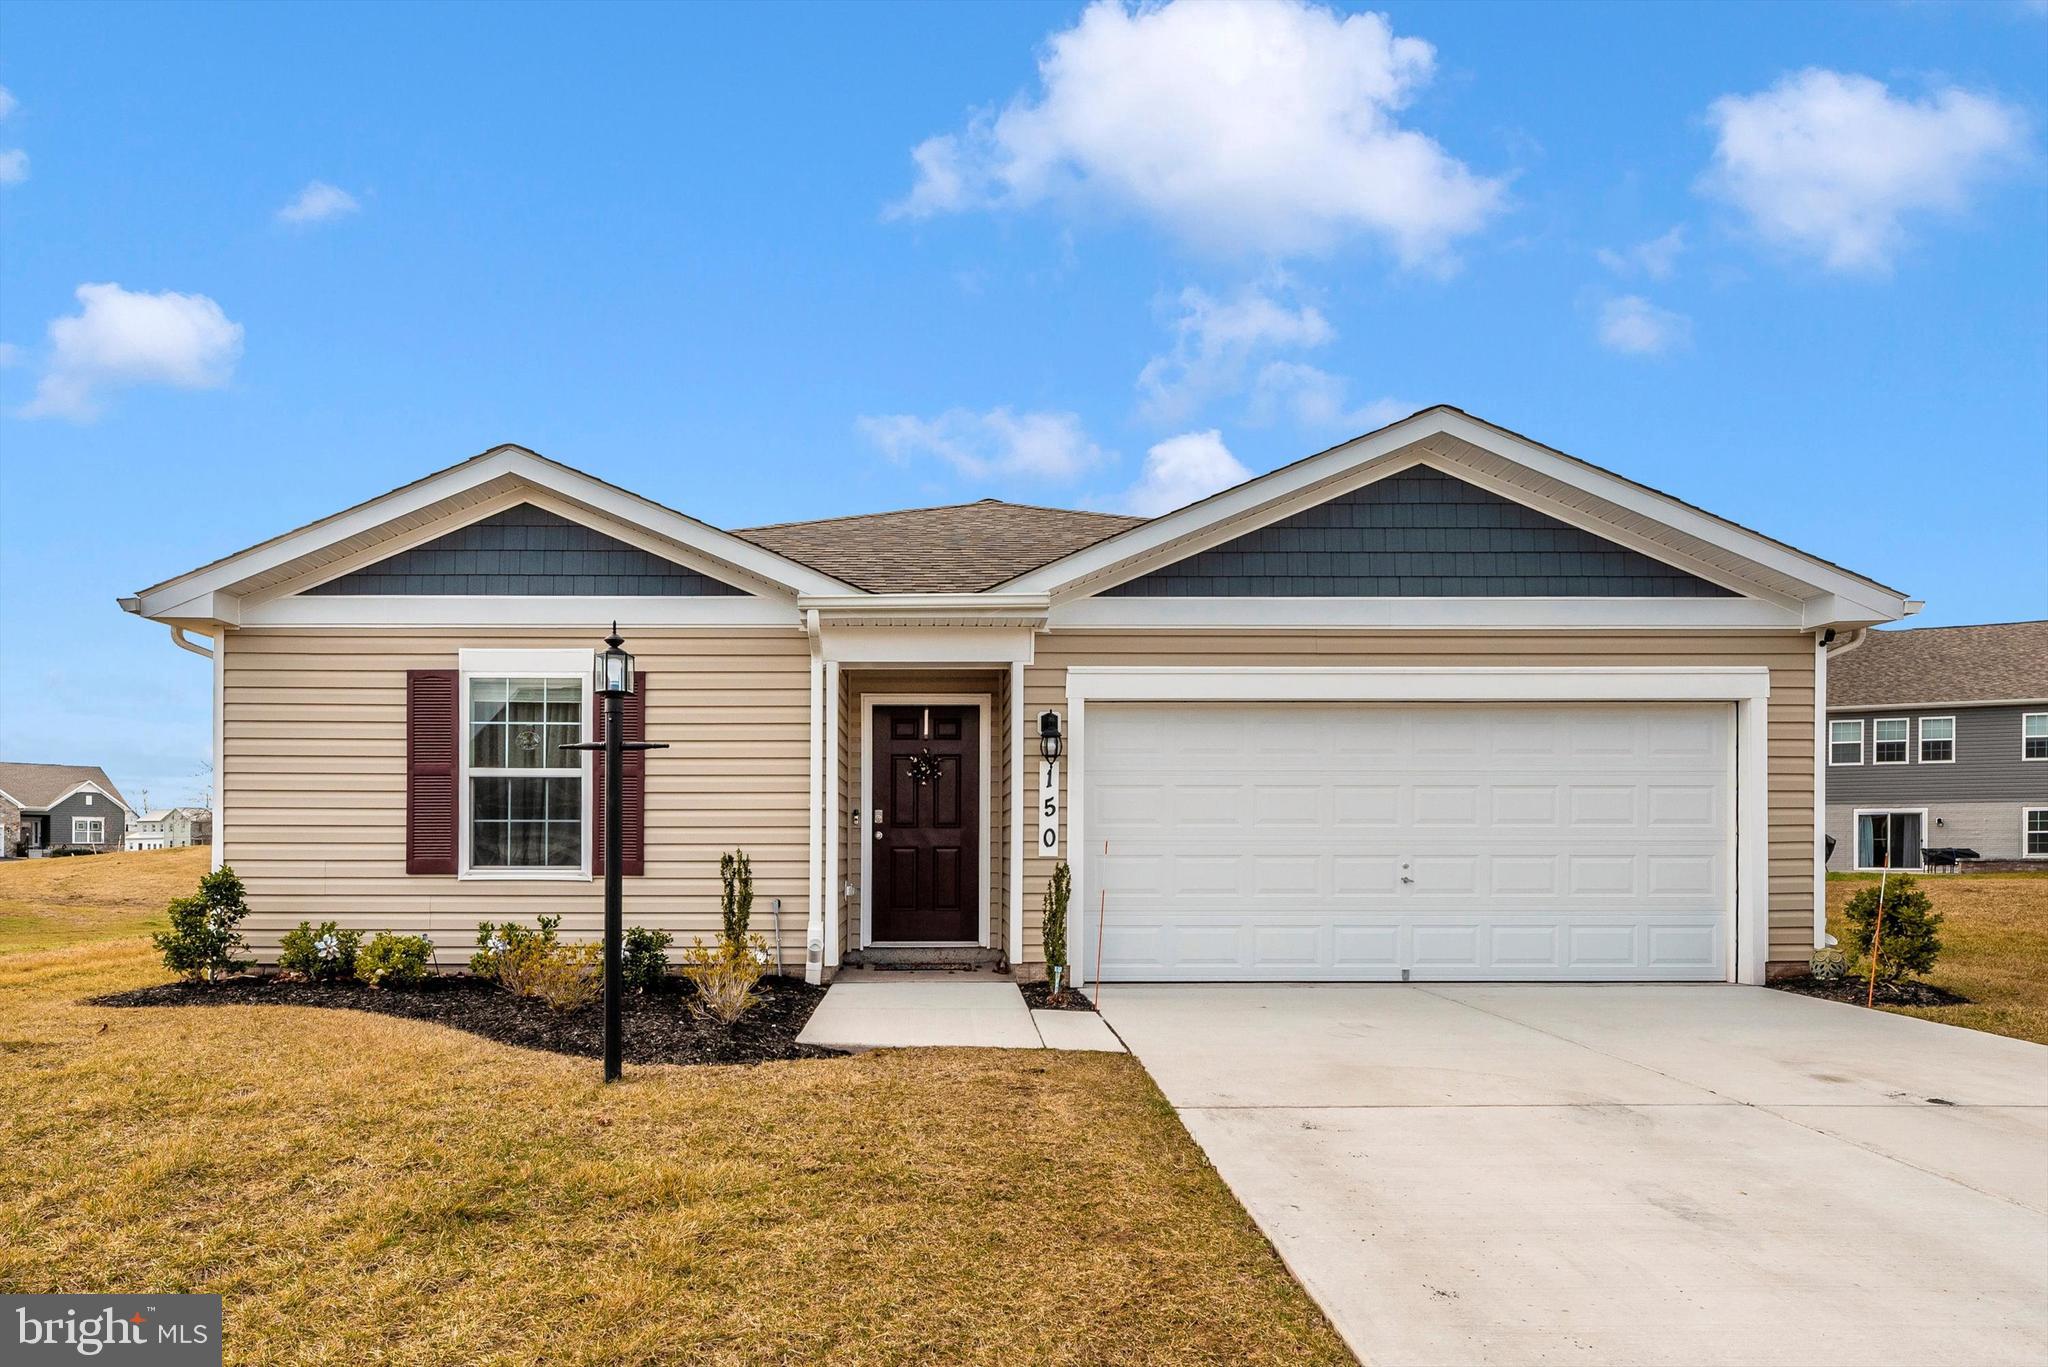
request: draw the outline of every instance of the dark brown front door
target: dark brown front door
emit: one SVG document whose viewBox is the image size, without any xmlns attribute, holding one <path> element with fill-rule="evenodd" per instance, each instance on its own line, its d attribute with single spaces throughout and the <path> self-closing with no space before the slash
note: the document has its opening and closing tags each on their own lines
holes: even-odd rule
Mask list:
<svg viewBox="0 0 2048 1367">
<path fill-rule="evenodd" d="M 980 812 L 977 710 L 969 705 L 901 705 L 875 708 L 876 746 L 872 765 L 873 858 L 872 937 L 879 942 L 978 942 L 981 894 L 979 860 Z"/>
</svg>

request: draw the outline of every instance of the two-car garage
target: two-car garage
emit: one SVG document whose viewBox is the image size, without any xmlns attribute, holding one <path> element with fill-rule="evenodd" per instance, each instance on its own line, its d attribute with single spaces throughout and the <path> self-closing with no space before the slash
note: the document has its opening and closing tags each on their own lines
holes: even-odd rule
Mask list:
<svg viewBox="0 0 2048 1367">
<path fill-rule="evenodd" d="M 1155 681 L 1106 685 L 1086 708 L 1079 844 L 1091 960 L 1097 934 L 1105 981 L 1726 980 L 1737 977 L 1739 702 L 1672 699 L 1501 700 L 1235 699 L 1200 697 L 1118 699 L 1116 692 L 1178 692 Z"/>
</svg>

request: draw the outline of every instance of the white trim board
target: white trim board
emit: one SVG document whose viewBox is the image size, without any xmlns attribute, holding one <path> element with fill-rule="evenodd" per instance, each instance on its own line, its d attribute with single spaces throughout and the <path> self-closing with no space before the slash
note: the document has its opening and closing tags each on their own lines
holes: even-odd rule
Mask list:
<svg viewBox="0 0 2048 1367">
<path fill-rule="evenodd" d="M 990 723 L 994 697 L 986 693 L 935 691 L 928 692 L 863 694 L 860 711 L 860 788 L 857 795 L 861 810 L 866 814 L 859 823 L 861 858 L 859 937 L 856 948 L 924 946 L 927 942 L 879 942 L 872 937 L 872 848 L 873 711 L 877 706 L 946 705 L 971 705 L 976 707 L 980 774 L 977 798 L 979 841 L 977 882 L 979 895 L 979 947 L 991 947 L 991 838 L 990 801 L 992 745 Z M 834 797 L 835 819 L 844 822 L 847 813 L 838 810 Z M 969 942 L 929 942 L 951 946 Z"/>
<path fill-rule="evenodd" d="M 1080 947 L 1075 955 L 1077 985 L 1091 982 L 1093 969 L 1086 867 L 1086 716 L 1089 703 L 1179 701 L 1452 703 L 1459 702 L 1728 702 L 1736 707 L 1734 751 L 1736 790 L 1733 969 L 1737 983 L 1763 984 L 1769 952 L 1768 668 L 1760 667 L 1543 668 L 1539 667 L 1414 668 L 1330 667 L 1285 668 L 1072 666 L 1068 669 L 1067 844 L 1073 880 L 1070 942 Z"/>
</svg>

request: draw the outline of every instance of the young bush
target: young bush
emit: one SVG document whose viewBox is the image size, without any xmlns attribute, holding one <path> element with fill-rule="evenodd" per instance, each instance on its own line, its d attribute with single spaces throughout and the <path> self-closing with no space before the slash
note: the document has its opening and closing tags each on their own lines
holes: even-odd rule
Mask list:
<svg viewBox="0 0 2048 1367">
<path fill-rule="evenodd" d="M 530 943 L 554 944 L 561 917 L 544 915 L 537 918 L 537 931 L 510 920 L 498 925 L 487 921 L 479 923 L 476 941 L 478 948 L 470 960 L 470 971 L 474 976 L 501 982 L 501 968 L 511 953 Z"/>
<path fill-rule="evenodd" d="M 498 970 L 499 984 L 520 995 L 540 1000 L 558 1013 L 572 1011 L 596 1001 L 603 988 L 603 956 L 601 943 L 591 942 L 569 945 L 535 937 L 506 953 Z"/>
<path fill-rule="evenodd" d="M 667 953 L 673 938 L 668 932 L 638 926 L 627 928 L 624 935 L 622 959 L 622 981 L 625 986 L 644 992 L 658 990 L 667 972 Z"/>
<path fill-rule="evenodd" d="M 1066 937 L 1068 908 L 1072 883 L 1070 866 L 1063 860 L 1054 869 L 1043 894 L 1042 939 L 1048 975 L 1055 968 L 1065 968 L 1068 962 Z"/>
<path fill-rule="evenodd" d="M 736 851 L 721 856 L 720 873 L 722 886 L 721 905 L 723 925 L 722 937 L 726 944 L 737 949 L 747 946 L 753 891 L 750 860 L 744 851 Z"/>
<path fill-rule="evenodd" d="M 760 936 L 751 936 L 738 945 L 723 939 L 709 946 L 697 939 L 684 953 L 683 974 L 697 988 L 692 1009 L 729 1027 L 757 1000 L 753 990 L 763 974 L 769 958 L 768 945 Z"/>
<path fill-rule="evenodd" d="M 429 975 L 433 946 L 426 935 L 395 935 L 381 931 L 360 948 L 355 957 L 355 977 L 373 987 L 391 989 L 411 989 L 420 986 Z"/>
<path fill-rule="evenodd" d="M 1933 970 L 1942 948 L 1939 933 L 1945 917 L 1932 910 L 1931 901 L 1910 876 L 1899 875 L 1888 878 L 1883 885 L 1883 908 L 1877 979 L 1892 984 L 1904 977 L 1922 975 Z M 1876 925 L 1880 886 L 1874 883 L 1856 891 L 1844 908 L 1850 931 L 1848 941 L 1867 966 Z"/>
<path fill-rule="evenodd" d="M 303 920 L 282 938 L 279 966 L 284 972 L 297 974 L 311 981 L 326 981 L 354 977 L 356 969 L 356 960 L 362 936 L 359 931 L 339 928 L 335 921 L 325 921 L 315 928 Z"/>
<path fill-rule="evenodd" d="M 235 956 L 246 947 L 236 927 L 248 912 L 243 884 L 227 865 L 201 877 L 196 895 L 171 899 L 167 909 L 172 928 L 152 936 L 166 968 L 193 981 L 214 979 L 247 966 L 249 961 Z"/>
</svg>

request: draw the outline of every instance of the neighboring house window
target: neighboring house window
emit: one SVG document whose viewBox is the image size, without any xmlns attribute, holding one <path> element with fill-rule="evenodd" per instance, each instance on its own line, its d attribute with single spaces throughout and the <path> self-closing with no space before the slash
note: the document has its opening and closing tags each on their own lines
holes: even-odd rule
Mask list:
<svg viewBox="0 0 2048 1367">
<path fill-rule="evenodd" d="M 1856 867 L 1863 870 L 1894 869 L 1919 869 L 1922 865 L 1922 842 L 1926 819 L 1925 810 L 1907 811 L 1859 811 L 1855 812 L 1856 830 Z"/>
<path fill-rule="evenodd" d="M 1920 748 L 1919 759 L 1921 763 L 1952 763 L 1955 758 L 1955 719 L 1951 717 L 1927 717 L 1920 720 Z"/>
<path fill-rule="evenodd" d="M 2022 853 L 2029 858 L 2048 858 L 2048 808 L 2024 808 Z"/>
<path fill-rule="evenodd" d="M 2022 759 L 2027 760 L 2048 760 L 2048 712 L 2024 714 L 2022 719 L 2023 741 Z"/>
<path fill-rule="evenodd" d="M 566 747 L 583 742 L 587 677 L 475 677 L 468 680 L 469 739 L 466 759 L 469 806 L 468 868 L 479 870 L 580 870 L 584 867 L 585 787 L 582 753 Z"/>
<path fill-rule="evenodd" d="M 105 828 L 104 818 L 96 817 L 74 817 L 72 823 L 72 844 L 99 844 L 104 842 Z"/>
<path fill-rule="evenodd" d="M 1872 763 L 1878 765 L 1907 763 L 1911 724 L 1909 718 L 1877 719 L 1873 724 Z"/>
<path fill-rule="evenodd" d="M 1863 761 L 1863 733 L 1864 723 L 1860 720 L 1836 720 L 1830 723 L 1829 764 L 1834 765 L 1860 765 Z"/>
</svg>

